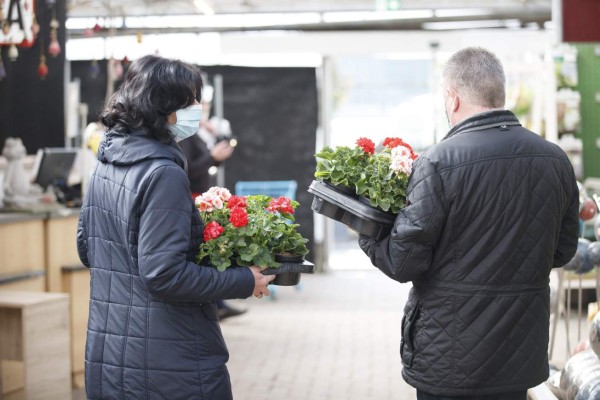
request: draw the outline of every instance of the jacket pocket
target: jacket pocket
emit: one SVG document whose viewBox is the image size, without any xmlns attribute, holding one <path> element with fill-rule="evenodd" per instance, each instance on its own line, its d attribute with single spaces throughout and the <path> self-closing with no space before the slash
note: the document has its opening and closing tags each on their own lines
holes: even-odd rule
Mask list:
<svg viewBox="0 0 600 400">
<path fill-rule="evenodd" d="M 227 368 L 225 366 L 213 369 L 201 370 L 200 372 L 203 400 L 233 400 L 230 378 Z"/>
<path fill-rule="evenodd" d="M 401 327 L 402 331 L 401 348 L 400 350 L 402 363 L 407 368 L 411 367 L 414 359 L 414 327 L 420 313 L 420 305 L 416 304 L 411 310 L 403 316 Z"/>
</svg>

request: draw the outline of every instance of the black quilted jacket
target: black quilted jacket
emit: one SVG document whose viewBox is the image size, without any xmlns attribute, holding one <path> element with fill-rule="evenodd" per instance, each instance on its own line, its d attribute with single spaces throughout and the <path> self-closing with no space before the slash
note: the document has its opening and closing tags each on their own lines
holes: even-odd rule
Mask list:
<svg viewBox="0 0 600 400">
<path fill-rule="evenodd" d="M 254 278 L 249 268 L 231 268 L 223 272 L 193 262 L 202 238 L 202 223 L 191 198 L 183 154 L 175 143 L 163 144 L 147 136 L 143 130 L 126 135 L 108 133 L 99 150 L 99 163 L 91 179 L 80 217 L 77 241 L 80 259 L 91 269 L 91 298 L 85 361 L 85 378 L 87 399 L 183 399 L 227 400 L 231 398 L 231 388 L 225 364 L 228 359 L 228 353 L 219 327 L 215 299 L 250 297 L 254 286 Z"/>
<path fill-rule="evenodd" d="M 440 395 L 480 395 L 525 390 L 542 382 L 548 377 L 547 353 L 549 330 L 549 275 L 552 268 L 563 266 L 576 252 L 578 231 L 578 191 L 572 167 L 562 149 L 522 127 L 510 111 L 493 111 L 476 115 L 455 126 L 441 142 L 416 159 L 408 189 L 408 206 L 399 213 L 391 235 L 378 242 L 362 237 L 359 244 L 376 266 L 394 280 L 413 283 L 402 324 L 401 354 L 404 380 L 424 392 Z"/>
</svg>

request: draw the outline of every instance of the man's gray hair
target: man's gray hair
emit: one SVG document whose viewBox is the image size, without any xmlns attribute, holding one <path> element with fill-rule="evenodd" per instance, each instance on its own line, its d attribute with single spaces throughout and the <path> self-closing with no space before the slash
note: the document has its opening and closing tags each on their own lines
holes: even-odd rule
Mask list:
<svg viewBox="0 0 600 400">
<path fill-rule="evenodd" d="M 446 64 L 443 70 L 443 77 L 448 84 L 453 85 L 458 92 L 467 98 L 466 100 L 478 106 L 490 108 L 503 108 L 505 103 L 505 75 L 501 62 L 494 54 L 487 50 L 479 47 L 468 47 L 453 54 Z"/>
</svg>

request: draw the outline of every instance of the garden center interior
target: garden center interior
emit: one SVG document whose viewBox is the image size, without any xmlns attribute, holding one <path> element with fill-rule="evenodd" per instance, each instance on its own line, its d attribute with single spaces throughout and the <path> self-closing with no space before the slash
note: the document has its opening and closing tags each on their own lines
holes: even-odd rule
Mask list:
<svg viewBox="0 0 600 400">
<path fill-rule="evenodd" d="M 234 147 L 230 157 L 208 171 L 211 181 L 237 195 L 286 196 L 298 202 L 294 219 L 309 251 L 305 257 L 315 273 L 302 273 L 300 283 L 290 286 L 271 286 L 271 297 L 227 300 L 230 306 L 245 312 L 219 323 L 230 352 L 228 365 L 235 400 L 304 399 L 357 400 L 416 399 L 415 389 L 403 381 L 399 353 L 403 310 L 412 284 L 393 281 L 381 273 L 359 247 L 357 230 L 315 211 L 314 179 L 318 152 L 325 147 L 352 146 L 363 136 L 380 145 L 388 137 L 398 137 L 411 145 L 417 155 L 440 142 L 448 131 L 442 75 L 443 66 L 456 51 L 473 45 L 489 49 L 502 61 L 506 77 L 506 108 L 515 114 L 523 126 L 562 148 L 569 157 L 579 183 L 580 233 L 576 267 L 554 269 L 551 274 L 549 351 L 550 376 L 547 381 L 526 391 L 530 400 L 582 399 L 583 390 L 600 395 L 600 326 L 599 306 L 600 266 L 587 256 L 600 236 L 600 0 L 323 0 L 0 0 L 0 248 L 0 399 L 85 399 L 85 351 L 90 299 L 90 270 L 82 264 L 77 249 L 77 224 L 104 131 L 100 122 L 103 108 L 125 80 L 131 64 L 148 54 L 180 60 L 201 67 L 211 118 Z"/>
</svg>

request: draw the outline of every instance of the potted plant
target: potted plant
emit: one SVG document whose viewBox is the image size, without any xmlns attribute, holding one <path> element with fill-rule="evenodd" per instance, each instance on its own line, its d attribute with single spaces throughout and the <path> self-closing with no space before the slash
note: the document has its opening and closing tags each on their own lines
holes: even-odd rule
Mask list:
<svg viewBox="0 0 600 400">
<path fill-rule="evenodd" d="M 355 185 L 356 189 L 358 195 L 367 198 L 371 206 L 378 208 L 383 211 L 397 214 L 399 210 L 405 206 L 406 200 L 406 191 L 410 175 L 412 171 L 412 165 L 417 156 L 410 145 L 398 138 L 391 138 L 387 137 L 383 143 L 384 149 L 370 158 L 368 164 Z"/>
<path fill-rule="evenodd" d="M 358 232 L 372 237 L 379 238 L 387 234 L 391 228 L 398 212 L 405 204 L 408 179 L 412 171 L 412 163 L 417 156 L 410 145 L 398 138 L 386 138 L 383 143 L 383 149 L 375 154 L 375 144 L 368 138 L 359 138 L 356 148 L 338 147 L 334 150 L 330 148 L 325 148 L 314 156 L 322 159 L 317 163 L 316 179 L 309 188 L 309 192 L 315 195 L 312 206 L 313 210 L 335 220 L 342 222 Z M 353 194 L 348 194 L 332 190 L 322 181 L 326 179 L 335 184 L 345 184 L 353 189 Z"/>
<path fill-rule="evenodd" d="M 302 260 L 308 252 L 306 245 L 307 239 L 303 238 L 297 230 L 299 225 L 294 223 L 294 213 L 299 203 L 285 197 L 274 199 L 266 195 L 234 196 L 226 188 L 214 187 L 194 199 L 205 224 L 203 235 L 204 240 L 199 249 L 198 262 L 207 262 L 222 271 L 231 266 L 248 266 L 255 265 L 265 269 L 262 273 L 271 274 L 297 273 L 298 281 L 300 272 L 312 272 L 313 265 Z M 273 284 L 281 284 L 286 276 L 277 277 Z M 280 256 L 295 256 L 292 261 L 280 258 Z"/>
<path fill-rule="evenodd" d="M 375 144 L 369 139 L 365 138 L 361 138 L 356 141 L 356 146 L 352 148 L 345 146 L 339 146 L 334 149 L 326 146 L 314 156 L 317 158 L 317 166 L 315 176 L 317 179 L 333 186 L 338 190 L 348 195 L 356 196 L 356 190 L 355 185 L 360 179 L 362 173 L 369 163 L 370 156 L 375 152 Z"/>
</svg>

